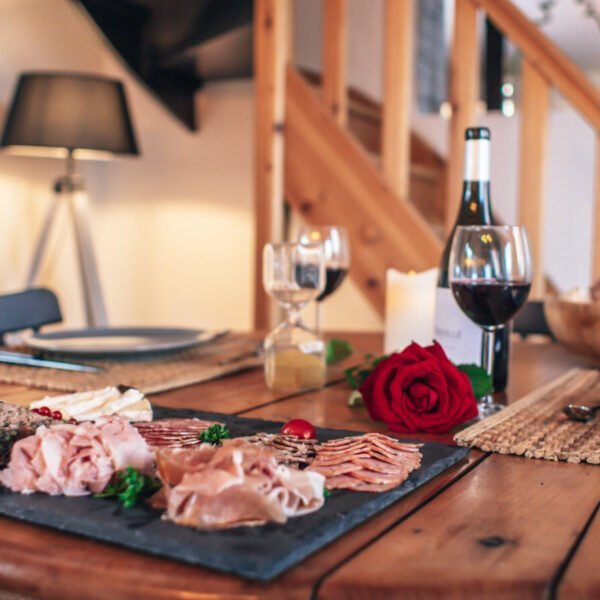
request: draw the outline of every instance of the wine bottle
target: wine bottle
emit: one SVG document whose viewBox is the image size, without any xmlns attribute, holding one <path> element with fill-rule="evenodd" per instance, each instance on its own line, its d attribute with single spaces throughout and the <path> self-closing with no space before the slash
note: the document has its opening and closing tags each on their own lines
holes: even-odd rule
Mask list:
<svg viewBox="0 0 600 600">
<path fill-rule="evenodd" d="M 457 226 L 464 225 L 494 225 L 490 196 L 490 132 L 488 128 L 476 127 L 467 129 L 465 133 L 466 142 L 463 193 L 456 222 L 448 238 L 441 258 L 436 296 L 435 329 L 435 338 L 442 345 L 450 359 L 456 363 L 470 363 L 481 364 L 482 330 L 463 313 L 456 303 L 449 288 L 448 273 L 449 256 L 453 237 Z M 510 328 L 506 327 L 497 331 L 494 346 L 494 391 L 503 391 L 507 383 L 509 343 Z"/>
</svg>

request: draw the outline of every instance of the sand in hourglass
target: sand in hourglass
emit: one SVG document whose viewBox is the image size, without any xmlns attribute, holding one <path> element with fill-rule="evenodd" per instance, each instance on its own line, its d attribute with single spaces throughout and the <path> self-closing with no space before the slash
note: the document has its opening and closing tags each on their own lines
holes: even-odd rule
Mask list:
<svg viewBox="0 0 600 600">
<path fill-rule="evenodd" d="M 325 377 L 326 373 L 324 352 L 306 353 L 297 348 L 288 348 L 270 352 L 265 356 L 265 367 L 266 381 L 269 388 L 274 389 L 293 390 L 319 388 L 325 384 Z"/>
</svg>

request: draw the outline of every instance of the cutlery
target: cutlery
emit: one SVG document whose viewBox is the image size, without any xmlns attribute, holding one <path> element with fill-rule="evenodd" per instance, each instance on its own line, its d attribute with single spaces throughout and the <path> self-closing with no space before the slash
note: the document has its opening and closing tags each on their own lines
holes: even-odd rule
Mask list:
<svg viewBox="0 0 600 600">
<path fill-rule="evenodd" d="M 600 410 L 600 404 L 593 406 L 577 405 L 573 404 L 569 404 L 563 408 L 563 412 L 568 418 L 576 421 L 585 422 L 592 420 L 594 417 L 596 412 Z"/>
<path fill-rule="evenodd" d="M 86 364 L 72 362 L 60 360 L 48 359 L 23 353 L 0 351 L 0 363 L 43 368 L 51 368 L 70 371 L 99 373 L 104 371 L 103 368 Z"/>
</svg>

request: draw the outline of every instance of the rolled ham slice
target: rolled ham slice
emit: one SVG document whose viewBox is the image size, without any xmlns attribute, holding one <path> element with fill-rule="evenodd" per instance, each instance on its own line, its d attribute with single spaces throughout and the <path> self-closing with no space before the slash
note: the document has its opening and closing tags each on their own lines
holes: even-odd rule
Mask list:
<svg viewBox="0 0 600 600">
<path fill-rule="evenodd" d="M 35 434 L 16 442 L 12 449 L 10 462 L 7 468 L 0 472 L 0 483 L 13 491 L 27 494 L 35 492 L 57 495 L 75 496 L 101 492 L 116 472 L 130 466 L 147 473 L 153 468 L 154 458 L 152 451 L 138 432 L 123 416 L 100 417 L 96 423 L 84 422 L 76 425 L 66 424 L 39 427 Z"/>
</svg>

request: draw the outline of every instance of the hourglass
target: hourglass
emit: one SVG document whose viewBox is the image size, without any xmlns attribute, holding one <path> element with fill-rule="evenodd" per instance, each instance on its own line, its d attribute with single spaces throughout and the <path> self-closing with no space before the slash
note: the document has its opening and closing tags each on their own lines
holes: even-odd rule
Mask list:
<svg viewBox="0 0 600 600">
<path fill-rule="evenodd" d="M 266 244 L 263 256 L 263 281 L 266 292 L 276 300 L 287 312 L 286 318 L 267 337 L 264 342 L 265 358 L 265 377 L 268 388 L 295 391 L 322 387 L 325 382 L 325 346 L 323 340 L 300 320 L 300 313 L 303 308 L 321 294 L 325 286 L 325 270 L 322 244 L 280 243 L 282 244 Z"/>
</svg>

